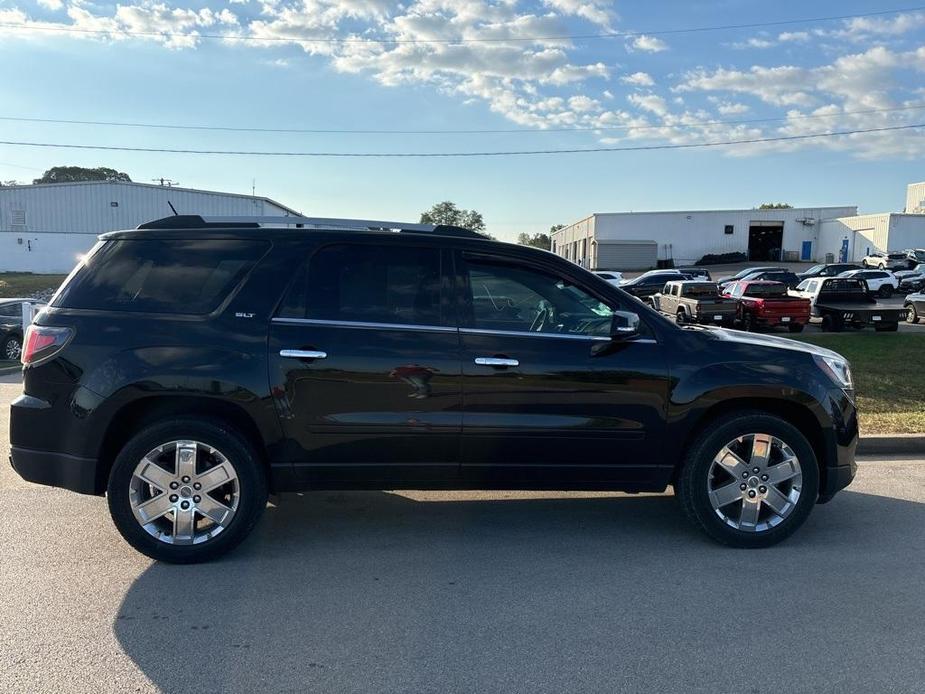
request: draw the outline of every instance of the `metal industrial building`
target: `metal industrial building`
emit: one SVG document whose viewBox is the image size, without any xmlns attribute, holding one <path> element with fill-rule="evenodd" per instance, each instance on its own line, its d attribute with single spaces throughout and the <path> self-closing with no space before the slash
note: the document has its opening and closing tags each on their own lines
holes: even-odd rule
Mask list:
<svg viewBox="0 0 925 694">
<path fill-rule="evenodd" d="M 79 256 L 92 248 L 98 234 L 111 230 L 136 228 L 141 223 L 173 214 L 171 204 L 178 214 L 225 216 L 299 215 L 296 211 L 265 197 L 129 182 L 94 182 L 44 184 L 0 187 L 0 271 L 20 271 L 40 273 L 65 273 L 71 270 Z"/>
<path fill-rule="evenodd" d="M 769 209 L 604 213 L 594 214 L 551 234 L 553 252 L 591 269 L 639 270 L 656 267 L 659 261 L 673 261 L 675 265 L 691 265 L 707 254 L 743 253 L 752 261 L 858 261 L 872 252 L 925 248 L 925 182 L 907 185 L 905 212 L 857 215 L 857 206 Z"/>
<path fill-rule="evenodd" d="M 645 269 L 655 267 L 658 260 L 673 260 L 676 265 L 692 265 L 705 255 L 738 252 L 747 254 L 751 260 L 764 261 L 790 258 L 794 260 L 814 260 L 819 252 L 817 235 L 821 220 L 853 216 L 858 211 L 856 206 L 806 208 L 612 213 L 594 214 L 552 234 L 552 250 L 558 254 L 591 269 Z"/>
</svg>

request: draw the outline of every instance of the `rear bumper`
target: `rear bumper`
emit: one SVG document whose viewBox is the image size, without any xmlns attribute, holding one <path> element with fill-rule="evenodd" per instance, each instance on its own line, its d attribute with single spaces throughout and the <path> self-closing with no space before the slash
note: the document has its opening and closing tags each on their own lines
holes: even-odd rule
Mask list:
<svg viewBox="0 0 925 694">
<path fill-rule="evenodd" d="M 97 460 L 92 458 L 83 458 L 61 453 L 36 450 L 11 446 L 10 462 L 14 470 L 25 480 L 34 483 L 58 487 L 85 494 L 97 494 L 96 485 Z"/>
</svg>

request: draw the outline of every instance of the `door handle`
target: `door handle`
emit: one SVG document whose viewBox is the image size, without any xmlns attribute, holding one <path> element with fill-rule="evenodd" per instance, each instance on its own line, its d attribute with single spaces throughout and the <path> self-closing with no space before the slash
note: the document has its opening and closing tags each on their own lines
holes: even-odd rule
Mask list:
<svg viewBox="0 0 925 694">
<path fill-rule="evenodd" d="M 284 349 L 280 351 L 280 356 L 285 358 L 304 359 L 324 359 L 327 357 L 327 353 L 323 351 L 311 350 Z"/>
<path fill-rule="evenodd" d="M 474 359 L 474 363 L 478 365 L 497 367 L 515 367 L 519 366 L 519 361 L 516 359 L 496 357 L 478 357 Z"/>
</svg>

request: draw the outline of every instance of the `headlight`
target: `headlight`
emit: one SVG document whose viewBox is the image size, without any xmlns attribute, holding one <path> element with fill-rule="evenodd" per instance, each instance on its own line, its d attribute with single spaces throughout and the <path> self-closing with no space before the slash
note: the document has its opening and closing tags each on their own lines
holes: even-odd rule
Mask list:
<svg viewBox="0 0 925 694">
<path fill-rule="evenodd" d="M 839 386 L 853 395 L 854 385 L 849 362 L 843 358 L 814 355 L 814 359 L 819 367 Z"/>
</svg>

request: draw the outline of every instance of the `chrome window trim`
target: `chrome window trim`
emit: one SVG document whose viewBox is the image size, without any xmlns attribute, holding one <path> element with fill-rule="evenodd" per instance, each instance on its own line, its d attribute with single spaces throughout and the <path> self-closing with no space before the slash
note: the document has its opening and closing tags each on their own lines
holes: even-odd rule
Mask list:
<svg viewBox="0 0 925 694">
<path fill-rule="evenodd" d="M 538 337 L 580 340 L 605 341 L 610 341 L 611 337 L 586 335 L 555 333 L 548 333 L 528 331 L 520 331 L 498 330 L 471 328 L 460 328 L 460 333 L 464 334 L 483 335 L 495 335 L 521 337 Z"/>
<path fill-rule="evenodd" d="M 271 322 L 284 324 L 303 325 L 315 325 L 325 327 L 341 327 L 359 329 L 375 329 L 400 330 L 456 333 L 458 328 L 445 326 L 390 323 L 355 321 L 329 320 L 323 319 L 309 319 L 274 317 Z"/>
<path fill-rule="evenodd" d="M 522 331 L 513 331 L 467 328 L 459 328 L 443 326 L 351 321 L 273 317 L 272 323 L 296 325 L 315 325 L 323 327 L 341 327 L 359 329 L 376 329 L 417 331 L 450 333 L 457 332 L 464 334 L 481 335 L 493 335 L 517 337 L 534 337 L 564 339 L 602 342 L 611 341 L 610 337 L 600 336 Z M 648 338 L 626 340 L 627 343 L 646 344 L 657 344 L 657 340 Z"/>
</svg>

